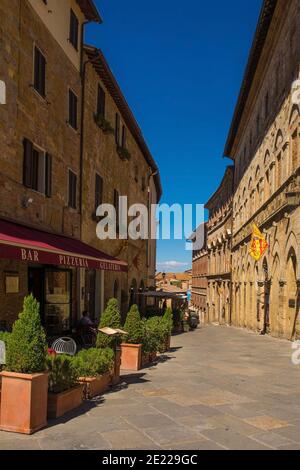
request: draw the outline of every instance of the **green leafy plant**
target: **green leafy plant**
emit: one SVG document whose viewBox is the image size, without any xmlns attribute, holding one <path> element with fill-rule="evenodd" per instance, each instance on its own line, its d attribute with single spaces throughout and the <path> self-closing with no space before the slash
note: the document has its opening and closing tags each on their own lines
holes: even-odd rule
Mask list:
<svg viewBox="0 0 300 470">
<path fill-rule="evenodd" d="M 131 158 L 131 154 L 126 147 L 118 146 L 117 149 L 117 151 L 121 159 L 126 160 L 130 160 Z"/>
<path fill-rule="evenodd" d="M 156 326 L 155 321 L 154 323 L 152 319 L 156 317 L 151 317 L 150 319 L 146 320 L 143 321 L 143 335 L 142 350 L 143 354 L 156 353 L 159 349 L 159 338 L 157 337 Z"/>
<path fill-rule="evenodd" d="M 124 342 L 131 344 L 142 344 L 144 332 L 143 325 L 139 311 L 138 307 L 137 305 L 133 305 L 127 315 L 127 318 L 124 326 L 124 330 L 129 334 L 123 337 Z"/>
<path fill-rule="evenodd" d="M 156 343 L 156 351 L 163 352 L 165 349 L 165 344 L 168 331 L 166 328 L 166 325 L 162 317 L 153 317 L 148 319 L 147 324 L 147 330 L 152 334 L 155 339 Z"/>
<path fill-rule="evenodd" d="M 114 134 L 114 129 L 110 123 L 103 115 L 95 114 L 95 121 L 99 128 L 106 134 Z"/>
<path fill-rule="evenodd" d="M 177 327 L 181 326 L 181 322 L 182 322 L 184 318 L 184 314 L 182 310 L 180 310 L 178 309 L 173 312 L 173 317 L 174 327 L 175 327 L 179 328 Z"/>
<path fill-rule="evenodd" d="M 76 370 L 73 366 L 73 358 L 69 356 L 65 355 L 49 354 L 46 359 L 46 363 L 49 374 L 49 392 L 57 394 L 69 390 L 75 386 L 77 381 L 78 377 Z"/>
<path fill-rule="evenodd" d="M 96 377 L 102 375 L 111 370 L 114 364 L 114 351 L 109 348 L 101 349 L 95 348 L 84 350 L 80 351 L 73 359 L 73 367 L 78 377 Z"/>
<path fill-rule="evenodd" d="M 0 332 L 0 341 L 2 341 L 6 344 L 5 345 L 7 349 L 9 339 L 11 335 L 11 333 L 5 332 Z"/>
<path fill-rule="evenodd" d="M 121 317 L 118 302 L 115 298 L 109 300 L 107 307 L 103 313 L 100 321 L 99 328 L 103 328 L 107 327 L 115 329 L 120 329 L 121 325 Z M 106 348 L 108 347 L 113 349 L 118 341 L 115 337 L 110 337 L 100 332 L 99 331 L 97 338 L 97 342 L 96 344 L 97 348 Z"/>
<path fill-rule="evenodd" d="M 173 313 L 171 308 L 167 308 L 163 316 L 163 321 L 167 336 L 170 336 L 172 332 L 173 328 L 174 321 L 173 320 Z"/>
<path fill-rule="evenodd" d="M 39 305 L 36 299 L 31 295 L 24 299 L 23 311 L 20 313 L 19 318 L 15 323 L 8 342 L 6 363 L 6 369 L 12 372 L 33 374 L 45 371 L 47 346 L 45 333 L 42 327 L 39 311 Z"/>
</svg>

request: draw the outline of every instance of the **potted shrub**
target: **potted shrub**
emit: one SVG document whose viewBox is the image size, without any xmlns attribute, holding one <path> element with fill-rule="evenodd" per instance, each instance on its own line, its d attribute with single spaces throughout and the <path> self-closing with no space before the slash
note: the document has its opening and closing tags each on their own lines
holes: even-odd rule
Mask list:
<svg viewBox="0 0 300 470">
<path fill-rule="evenodd" d="M 83 386 L 77 383 L 78 376 L 77 376 L 76 371 L 73 367 L 73 358 L 66 355 L 59 355 L 50 350 L 46 361 L 49 374 L 48 412 L 48 419 L 55 419 L 64 415 L 68 412 L 80 406 L 83 400 Z"/>
<path fill-rule="evenodd" d="M 84 398 L 89 399 L 101 395 L 106 391 L 110 383 L 113 372 L 114 364 L 114 351 L 109 348 L 102 349 L 94 348 L 92 349 L 80 351 L 73 359 L 73 366 L 79 378 L 79 382 L 84 386 Z"/>
<path fill-rule="evenodd" d="M 165 345 L 163 353 L 164 352 L 169 351 L 171 346 L 171 336 L 173 328 L 173 313 L 171 309 L 172 308 L 167 308 L 163 316 L 163 325 L 165 337 Z"/>
<path fill-rule="evenodd" d="M 46 371 L 46 353 L 47 347 L 45 333 L 42 327 L 39 312 L 39 305 L 32 295 L 24 299 L 23 311 L 15 323 L 7 344 L 6 365 L 5 371 L 1 372 L 2 380 L 1 421 L 0 425 L 2 430 L 27 434 L 31 434 L 46 426 L 47 422 L 48 373 Z"/>
<path fill-rule="evenodd" d="M 175 334 L 182 333 L 183 331 L 183 312 L 180 310 L 178 309 L 173 312 L 173 333 Z"/>
<path fill-rule="evenodd" d="M 115 385 L 119 383 L 120 379 L 120 370 L 121 354 L 120 345 L 121 341 L 120 337 L 110 337 L 100 332 L 99 331 L 97 338 L 97 342 L 96 344 L 97 348 L 112 348 L 115 352 L 115 359 L 114 372 L 112 380 L 112 384 Z M 108 327 L 114 329 L 120 329 L 121 325 L 121 316 L 118 301 L 112 297 L 109 301 L 106 308 L 101 317 L 99 328 L 103 328 Z"/>
<path fill-rule="evenodd" d="M 124 329 L 128 334 L 124 339 L 125 342 L 121 344 L 121 368 L 125 370 L 140 370 L 141 366 L 142 354 L 143 332 L 143 325 L 137 305 L 133 305 L 130 310 L 127 316 L 126 323 L 125 321 Z"/>
<path fill-rule="evenodd" d="M 158 342 L 156 337 L 155 332 L 151 326 L 151 322 L 150 324 L 149 320 L 144 320 L 143 323 L 143 327 L 144 331 L 143 335 L 142 352 L 142 366 L 145 366 L 152 362 L 155 359 L 158 348 Z"/>
<path fill-rule="evenodd" d="M 3 342 L 5 346 L 5 350 L 7 350 L 8 341 L 10 336 L 10 333 L 4 332 L 0 332 L 0 341 L 2 341 Z M 1 420 L 1 388 L 2 384 L 1 375 L 0 377 L 0 422 Z M 0 362 L 0 372 L 5 368 L 5 364 L 1 364 Z"/>
<path fill-rule="evenodd" d="M 157 356 L 157 352 L 163 352 L 165 345 L 165 336 L 164 325 L 162 317 L 156 316 L 148 319 L 147 322 L 147 327 L 148 335 L 150 335 L 152 345 L 152 349 L 150 353 L 150 362 L 154 362 Z"/>
</svg>

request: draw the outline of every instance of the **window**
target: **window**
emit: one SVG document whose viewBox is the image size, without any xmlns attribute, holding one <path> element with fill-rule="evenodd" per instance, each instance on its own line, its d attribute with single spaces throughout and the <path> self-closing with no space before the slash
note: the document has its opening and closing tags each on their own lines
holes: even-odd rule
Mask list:
<svg viewBox="0 0 300 470">
<path fill-rule="evenodd" d="M 40 50 L 36 47 L 35 46 L 34 53 L 34 89 L 43 97 L 45 97 L 45 88 L 46 68 L 46 61 L 44 56 Z"/>
<path fill-rule="evenodd" d="M 50 154 L 39 149 L 31 142 L 27 139 L 24 139 L 24 154 L 23 177 L 23 183 L 26 187 L 37 191 L 49 197 L 52 195 L 52 158 Z"/>
<path fill-rule="evenodd" d="M 120 117 L 118 113 L 116 113 L 115 128 L 115 141 L 118 146 L 120 142 Z"/>
<path fill-rule="evenodd" d="M 69 189 L 68 204 L 70 208 L 76 209 L 77 205 L 77 176 L 73 171 L 69 170 Z"/>
<path fill-rule="evenodd" d="M 96 174 L 95 181 L 95 212 L 96 212 L 98 207 L 102 204 L 103 200 L 103 178 L 98 174 Z"/>
<path fill-rule="evenodd" d="M 126 148 L 127 135 L 126 128 L 123 124 L 122 131 L 122 148 L 126 149 L 124 148 Z"/>
<path fill-rule="evenodd" d="M 73 10 L 71 8 L 70 15 L 70 36 L 69 38 L 70 42 L 76 50 L 78 50 L 78 46 L 79 28 L 79 24 L 78 19 L 75 14 Z"/>
<path fill-rule="evenodd" d="M 114 190 L 114 205 L 116 213 L 116 225 L 118 231 L 119 225 L 119 192 L 116 190 Z"/>
<path fill-rule="evenodd" d="M 105 93 L 102 87 L 99 84 L 98 88 L 98 92 L 97 107 L 97 116 L 105 117 Z"/>
<path fill-rule="evenodd" d="M 78 101 L 77 97 L 74 92 L 70 89 L 69 90 L 69 123 L 76 131 L 78 126 L 77 119 L 77 115 Z"/>
</svg>

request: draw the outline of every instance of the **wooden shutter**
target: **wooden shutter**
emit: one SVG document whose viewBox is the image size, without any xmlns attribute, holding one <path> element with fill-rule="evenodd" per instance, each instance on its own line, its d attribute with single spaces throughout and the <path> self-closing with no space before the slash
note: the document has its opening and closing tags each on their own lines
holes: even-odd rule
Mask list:
<svg viewBox="0 0 300 470">
<path fill-rule="evenodd" d="M 32 164 L 33 146 L 32 142 L 25 138 L 23 142 L 24 148 L 24 154 L 23 175 L 23 185 L 29 188 L 32 188 Z"/>
<path fill-rule="evenodd" d="M 45 159 L 46 157 L 45 166 L 45 170 L 46 168 L 45 175 L 45 195 L 50 198 L 52 195 L 52 156 L 48 153 L 46 153 Z"/>
<path fill-rule="evenodd" d="M 69 123 L 76 131 L 77 127 L 77 97 L 70 88 L 69 91 Z"/>
<path fill-rule="evenodd" d="M 71 43 L 74 47 L 77 51 L 78 49 L 78 42 L 79 26 L 79 22 L 77 17 L 72 9 L 71 8 L 70 15 L 70 38 L 69 38 Z"/>
<path fill-rule="evenodd" d="M 115 132 L 115 140 L 117 145 L 119 145 L 120 137 L 120 117 L 118 113 L 116 115 Z"/>
<path fill-rule="evenodd" d="M 98 88 L 98 92 L 97 109 L 97 115 L 100 116 L 105 117 L 105 93 L 102 87 L 99 84 Z"/>
<path fill-rule="evenodd" d="M 45 95 L 45 89 L 46 69 L 46 62 L 45 58 L 41 52 L 37 47 L 35 47 L 34 64 L 34 87 L 37 92 L 44 97 Z"/>
<path fill-rule="evenodd" d="M 126 146 L 126 139 L 127 135 L 126 132 L 126 128 L 123 124 L 122 133 L 122 146 L 125 150 Z"/>
<path fill-rule="evenodd" d="M 69 171 L 69 207 L 76 209 L 77 205 L 77 177 L 70 169 Z"/>
<path fill-rule="evenodd" d="M 101 203 L 102 205 L 103 199 L 103 180 L 101 176 L 97 174 L 96 173 L 95 182 L 95 212 Z"/>
</svg>

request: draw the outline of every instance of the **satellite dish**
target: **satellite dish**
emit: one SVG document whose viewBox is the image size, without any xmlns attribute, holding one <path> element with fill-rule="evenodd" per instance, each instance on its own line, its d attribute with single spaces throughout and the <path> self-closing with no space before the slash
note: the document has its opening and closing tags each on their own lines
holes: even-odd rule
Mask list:
<svg viewBox="0 0 300 470">
<path fill-rule="evenodd" d="M 5 105 L 6 103 L 6 88 L 5 81 L 4 83 L 1 79 L 0 81 L 0 104 Z"/>
</svg>

